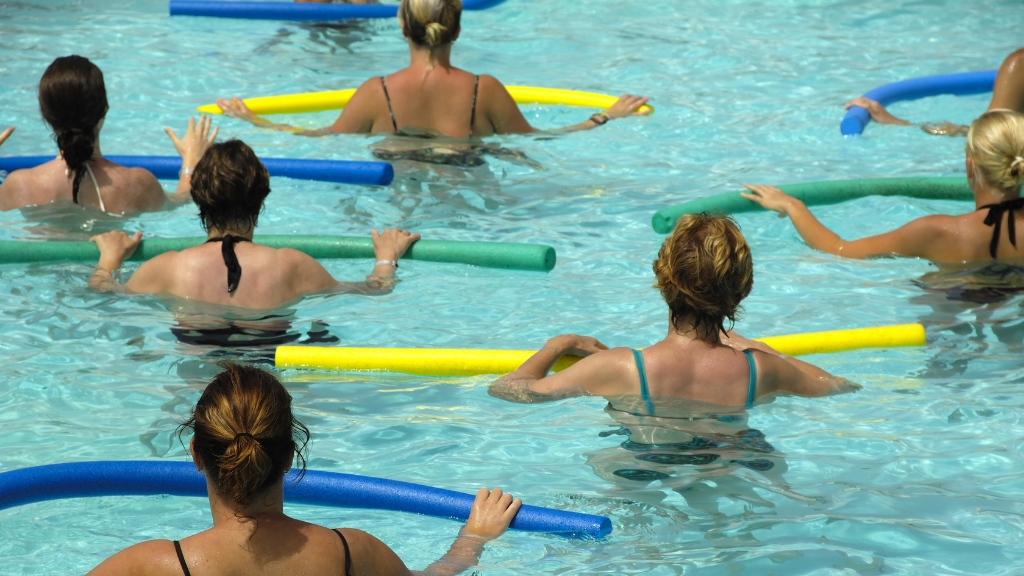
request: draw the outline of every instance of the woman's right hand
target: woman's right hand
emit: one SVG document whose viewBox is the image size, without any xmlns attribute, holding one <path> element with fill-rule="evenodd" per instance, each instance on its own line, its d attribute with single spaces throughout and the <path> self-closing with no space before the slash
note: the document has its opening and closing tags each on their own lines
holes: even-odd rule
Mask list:
<svg viewBox="0 0 1024 576">
<path fill-rule="evenodd" d="M 142 232 L 136 232 L 130 238 L 124 231 L 115 230 L 91 237 L 89 241 L 97 244 L 100 252 L 98 267 L 113 272 L 120 268 L 124 260 L 131 256 L 141 242 Z"/>
<path fill-rule="evenodd" d="M 421 238 L 420 234 L 413 234 L 409 231 L 396 228 L 394 229 L 386 229 L 379 234 L 374 228 L 371 233 L 375 257 L 379 260 L 389 260 L 398 261 L 406 252 L 411 245 Z"/>
<path fill-rule="evenodd" d="M 185 134 L 180 140 L 174 131 L 168 127 L 164 128 L 182 159 L 182 168 L 189 169 L 194 168 L 206 151 L 213 144 L 220 128 L 214 128 L 210 131 L 212 120 L 209 116 L 201 115 L 197 124 L 195 117 L 190 117 Z"/>
<path fill-rule="evenodd" d="M 522 505 L 522 501 L 518 498 L 513 499 L 511 494 L 503 493 L 500 488 L 489 489 L 481 488 L 476 497 L 466 524 L 461 530 L 460 534 L 476 536 L 488 540 L 496 538 L 505 532 Z"/>
<path fill-rule="evenodd" d="M 744 184 L 742 185 L 754 193 L 740 193 L 741 197 L 754 201 L 765 209 L 777 212 L 781 218 L 789 215 L 788 211 L 793 204 L 800 201 L 787 194 L 783 191 L 773 186 L 768 185 Z"/>
<path fill-rule="evenodd" d="M 216 103 L 221 109 L 224 114 L 231 117 L 241 119 L 256 124 L 268 123 L 266 120 L 260 117 L 249 108 L 241 98 L 237 97 L 233 97 L 229 100 L 222 98 L 218 98 Z"/>
<path fill-rule="evenodd" d="M 2 145 L 11 135 L 15 131 L 15 127 L 11 126 L 13 127 L 9 127 L 2 132 L 0 132 L 0 145 Z"/>
<path fill-rule="evenodd" d="M 642 112 L 636 112 L 649 101 L 649 97 L 626 94 L 620 97 L 617 101 L 603 112 L 611 119 L 615 119 L 625 117 L 631 115 L 645 115 L 650 114 L 650 110 Z"/>
</svg>

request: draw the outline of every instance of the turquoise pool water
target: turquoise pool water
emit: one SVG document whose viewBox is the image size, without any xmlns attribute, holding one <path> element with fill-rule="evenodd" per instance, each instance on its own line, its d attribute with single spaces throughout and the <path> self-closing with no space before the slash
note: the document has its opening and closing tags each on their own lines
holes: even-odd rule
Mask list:
<svg viewBox="0 0 1024 576">
<path fill-rule="evenodd" d="M 313 431 L 310 468 L 381 476 L 470 492 L 482 485 L 506 487 L 532 504 L 609 515 L 615 532 L 601 542 L 511 532 L 489 545 L 479 570 L 487 574 L 1014 574 L 1024 559 L 1024 426 L 1021 297 L 986 305 L 950 301 L 913 283 L 935 267 L 910 260 L 842 261 L 807 249 L 787 222 L 763 213 L 737 217 L 754 250 L 757 277 L 738 330 L 752 336 L 919 321 L 927 322 L 931 341 L 924 349 L 879 350 L 814 357 L 827 370 L 865 384 L 859 394 L 818 400 L 786 398 L 752 409 L 746 426 L 761 431 L 775 452 L 757 454 L 774 465 L 764 472 L 741 467 L 633 465 L 670 475 L 645 486 L 608 473 L 636 459 L 602 400 L 587 398 L 530 406 L 503 403 L 486 395 L 487 379 L 283 373 L 301 418 Z M 650 229 L 650 214 L 666 205 L 738 187 L 744 181 L 779 183 L 867 177 L 963 175 L 962 140 L 871 124 L 862 138 L 843 140 L 838 131 L 843 102 L 877 85 L 913 76 L 994 68 L 1019 41 L 1020 2 L 689 1 L 546 3 L 511 0 L 489 11 L 466 13 L 455 63 L 514 84 L 651 94 L 657 114 L 570 136 L 495 138 L 541 167 L 499 160 L 469 171 L 401 165 L 391 188 L 368 188 L 276 180 L 259 228 L 266 233 L 365 234 L 372 227 L 401 225 L 433 238 L 538 242 L 556 246 L 560 263 L 549 275 L 416 262 L 403 263 L 400 286 L 389 297 L 313 297 L 292 308 L 297 330 L 322 320 L 344 345 L 528 348 L 559 332 L 591 333 L 610 345 L 648 346 L 665 332 L 664 306 L 651 286 L 650 263 L 662 238 Z M 364 22 L 332 28 L 276 23 L 168 17 L 162 0 L 0 2 L 0 126 L 19 126 L 3 155 L 53 153 L 33 92 L 44 67 L 56 56 L 77 52 L 94 59 L 105 72 L 111 107 L 101 143 L 106 154 L 174 154 L 160 127 L 181 128 L 194 107 L 224 94 L 256 95 L 345 88 L 405 64 L 406 50 L 394 21 Z M 97 295 L 86 290 L 87 264 L 0 266 L 3 326 L 0 342 L 0 471 L 45 463 L 105 459 L 186 458 L 172 433 L 222 356 L 209 349 L 179 344 L 170 333 L 178 303 Z M 210 525 L 204 500 L 154 497 L 67 500 L 0 511 L 0 572 L 18 574 L 82 573 L 116 551 L 146 538 L 180 538 Z M 459 526 L 456 522 L 385 512 L 296 507 L 290 511 L 309 521 L 367 529 L 395 548 L 414 569 L 443 553 Z M 82 236 L 115 226 L 167 237 L 200 233 L 193 209 L 120 220 L 68 210 L 0 213 L 0 238 Z M 886 230 L 919 215 L 965 210 L 964 203 L 868 198 L 815 211 L 846 236 Z M 373 137 L 297 138 L 224 119 L 221 136 L 243 138 L 264 156 L 369 160 Z M 896 105 L 894 112 L 915 119 L 970 120 L 988 101 L 979 97 L 943 97 Z M 590 111 L 533 106 L 527 115 L 542 128 L 578 122 Z M 327 266 L 338 278 L 361 278 L 368 262 L 332 261 Z M 329 113 L 289 118 L 312 127 L 331 121 Z"/>
</svg>

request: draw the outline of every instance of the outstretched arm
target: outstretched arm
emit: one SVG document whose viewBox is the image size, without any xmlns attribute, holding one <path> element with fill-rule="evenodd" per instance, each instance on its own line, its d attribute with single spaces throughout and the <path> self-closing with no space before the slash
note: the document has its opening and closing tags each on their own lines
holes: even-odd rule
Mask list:
<svg viewBox="0 0 1024 576">
<path fill-rule="evenodd" d="M 375 261 L 371 272 L 363 282 L 340 282 L 334 279 L 324 267 L 307 255 L 297 252 L 292 252 L 298 260 L 295 273 L 291 275 L 295 294 L 300 295 L 323 291 L 344 292 L 372 295 L 382 295 L 390 293 L 397 282 L 395 275 L 399 260 L 413 243 L 420 239 L 420 235 L 401 229 L 387 229 L 380 233 L 372 229 L 371 234 L 375 256 Z"/>
<path fill-rule="evenodd" d="M 1008 56 L 1001 65 L 997 74 L 993 89 L 992 97 L 988 110 L 1005 109 L 1024 112 L 1024 48 L 1020 48 Z"/>
<path fill-rule="evenodd" d="M 335 133 L 330 126 L 318 129 L 306 129 L 283 123 L 275 123 L 256 114 L 238 97 L 233 97 L 229 100 L 219 97 L 216 102 L 225 115 L 246 121 L 258 127 L 281 131 L 303 136 L 323 136 Z"/>
<path fill-rule="evenodd" d="M 593 338 L 571 334 L 566 334 L 550 338 L 542 348 L 513 372 L 499 378 L 491 384 L 488 394 L 509 401 L 523 403 L 535 403 L 551 401 L 563 398 L 588 394 L 592 386 L 601 387 L 609 372 L 605 367 L 606 362 L 592 355 L 608 350 L 606 346 Z M 551 367 L 563 355 L 589 357 L 558 373 L 548 376 Z"/>
<path fill-rule="evenodd" d="M 485 543 L 503 534 L 522 506 L 521 500 L 497 488 L 490 490 L 482 488 L 477 494 L 467 522 L 446 554 L 441 558 L 431 564 L 421 572 L 413 572 L 427 576 L 454 576 L 478 564 Z"/>
<path fill-rule="evenodd" d="M 201 114 L 198 123 L 190 116 L 184 136 L 180 140 L 171 128 L 165 127 L 166 132 L 182 159 L 178 185 L 175 193 L 166 197 L 172 204 L 181 204 L 190 200 L 191 182 L 191 176 L 196 165 L 209 147 L 213 144 L 220 129 L 214 127 L 211 134 L 212 118 Z"/>
</svg>

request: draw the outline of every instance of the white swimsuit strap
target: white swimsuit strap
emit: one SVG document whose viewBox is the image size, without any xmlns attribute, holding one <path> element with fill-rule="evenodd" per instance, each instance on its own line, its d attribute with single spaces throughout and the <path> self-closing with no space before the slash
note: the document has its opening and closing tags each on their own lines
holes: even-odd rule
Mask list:
<svg viewBox="0 0 1024 576">
<path fill-rule="evenodd" d="M 105 207 L 98 183 L 87 161 L 85 165 L 87 171 L 93 183 L 98 197 L 100 210 L 106 212 Z"/>
</svg>

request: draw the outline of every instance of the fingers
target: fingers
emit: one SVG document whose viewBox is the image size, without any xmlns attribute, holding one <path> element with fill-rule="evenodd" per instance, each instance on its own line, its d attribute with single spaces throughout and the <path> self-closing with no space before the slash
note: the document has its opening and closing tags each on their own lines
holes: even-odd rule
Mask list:
<svg viewBox="0 0 1024 576">
<path fill-rule="evenodd" d="M 176 134 L 172 129 L 168 127 L 164 127 L 164 131 L 169 137 L 172 141 L 176 148 L 180 145 L 180 141 Z"/>
<path fill-rule="evenodd" d="M 508 507 L 503 513 L 502 517 L 503 521 L 507 524 L 511 522 L 514 518 L 522 506 L 522 502 L 520 498 L 515 498 Z"/>
<path fill-rule="evenodd" d="M 214 128 L 207 141 L 207 144 L 212 144 L 215 140 L 219 132 L 219 127 L 214 127 Z"/>
<path fill-rule="evenodd" d="M 2 145 L 11 135 L 15 131 L 15 127 L 11 126 L 13 127 L 9 127 L 2 132 L 0 132 L 0 145 Z"/>
<path fill-rule="evenodd" d="M 142 236 L 142 232 L 140 231 L 136 231 L 131 238 L 131 241 L 132 245 L 137 245 L 141 242 Z"/>
</svg>

